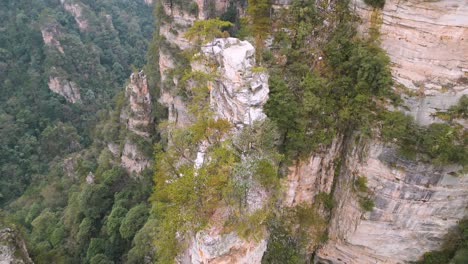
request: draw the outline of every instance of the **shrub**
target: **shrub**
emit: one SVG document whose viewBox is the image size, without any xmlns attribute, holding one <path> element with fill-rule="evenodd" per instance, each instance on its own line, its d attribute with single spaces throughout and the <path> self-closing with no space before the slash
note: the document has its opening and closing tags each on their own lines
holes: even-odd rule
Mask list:
<svg viewBox="0 0 468 264">
<path fill-rule="evenodd" d="M 367 178 L 364 176 L 360 176 L 355 179 L 354 184 L 355 187 L 358 192 L 366 192 L 368 191 L 367 182 Z"/>
<path fill-rule="evenodd" d="M 332 210 L 334 206 L 333 196 L 331 193 L 321 192 L 317 195 L 316 199 L 323 204 L 324 207 L 329 210 Z"/>
<path fill-rule="evenodd" d="M 385 4 L 385 0 L 364 0 L 364 1 L 366 4 L 376 8 L 383 8 Z"/>
<path fill-rule="evenodd" d="M 365 211 L 372 211 L 375 205 L 373 200 L 371 198 L 367 197 L 361 197 L 359 200 L 359 204 L 361 208 Z"/>
<path fill-rule="evenodd" d="M 189 6 L 189 10 L 190 14 L 195 15 L 193 16 L 198 16 L 199 8 L 198 9 L 198 4 L 195 2 L 191 2 Z"/>
<path fill-rule="evenodd" d="M 145 205 L 144 204 L 140 204 L 130 209 L 121 223 L 120 228 L 120 233 L 122 237 L 123 238 L 127 239 L 128 238 L 132 238 L 135 234 L 144 224 L 145 223 L 148 216 L 148 211 Z"/>
</svg>

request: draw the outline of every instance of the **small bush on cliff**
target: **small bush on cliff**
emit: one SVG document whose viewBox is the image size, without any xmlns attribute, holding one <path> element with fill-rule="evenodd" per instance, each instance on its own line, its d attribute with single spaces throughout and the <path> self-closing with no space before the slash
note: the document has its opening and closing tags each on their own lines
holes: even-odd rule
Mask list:
<svg viewBox="0 0 468 264">
<path fill-rule="evenodd" d="M 364 0 L 365 3 L 373 7 L 378 8 L 383 8 L 385 4 L 385 0 Z"/>
<path fill-rule="evenodd" d="M 357 191 L 362 192 L 366 192 L 368 191 L 367 182 L 367 178 L 364 176 L 360 176 L 356 178 L 354 182 L 354 185 Z"/>
<path fill-rule="evenodd" d="M 360 197 L 359 200 L 359 204 L 362 210 L 363 209 L 365 211 L 372 211 L 375 205 L 374 200 L 373 202 L 372 198 L 366 197 Z"/>
<path fill-rule="evenodd" d="M 194 41 L 198 44 L 205 44 L 213 40 L 214 38 L 227 37 L 230 35 L 227 31 L 222 31 L 223 28 L 229 27 L 233 25 L 232 23 L 227 21 L 223 21 L 218 18 L 214 18 L 216 19 L 200 20 L 195 21 L 193 25 L 187 31 L 184 35 L 186 39 L 190 41 Z"/>
<path fill-rule="evenodd" d="M 281 216 L 275 215 L 268 220 L 268 228 L 270 235 L 268 242 L 267 249 L 262 259 L 262 264 L 284 264 L 309 263 L 307 258 L 311 248 L 315 248 L 319 244 L 324 242 L 327 238 L 326 229 L 326 220 L 320 215 L 316 206 L 301 204 L 294 207 L 285 209 L 281 212 Z"/>
</svg>

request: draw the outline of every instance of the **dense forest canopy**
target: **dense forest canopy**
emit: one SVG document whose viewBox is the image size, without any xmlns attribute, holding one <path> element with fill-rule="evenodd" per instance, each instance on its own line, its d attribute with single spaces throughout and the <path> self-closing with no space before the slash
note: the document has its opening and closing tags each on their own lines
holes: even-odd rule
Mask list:
<svg viewBox="0 0 468 264">
<path fill-rule="evenodd" d="M 134 246 L 131 242 L 147 219 L 148 209 L 146 202 L 150 189 L 144 187 L 145 177 L 135 181 L 127 176 L 127 172 L 110 162 L 112 155 L 104 151 L 103 142 L 117 142 L 124 132 L 119 122 L 120 109 L 124 106 L 123 90 L 130 74 L 146 65 L 146 55 L 154 28 L 153 7 L 143 1 L 109 0 L 101 1 L 47 0 L 27 1 L 0 1 L 0 199 L 2 224 L 16 225 L 25 236 L 29 252 L 35 263 L 109 263 L 114 260 L 120 260 Z M 51 78 L 66 92 L 67 87 L 78 92 L 73 103 L 67 97 L 53 92 L 50 86 Z M 91 173 L 95 177 L 96 185 L 83 187 L 81 180 Z M 142 254 L 137 247 L 129 260 L 139 264 Z M 67 166 L 72 166 L 72 171 L 66 171 Z"/>
<path fill-rule="evenodd" d="M 85 32 L 79 29 L 72 14 L 66 11 L 59 1 L 1 1 L 0 6 L 0 22 L 1 26 L 0 43 L 0 143 L 1 141 L 0 204 L 4 204 L 23 193 L 32 179 L 44 177 L 49 171 L 49 161 L 91 145 L 92 139 L 92 129 L 97 120 L 96 112 L 102 109 L 109 109 L 113 103 L 112 97 L 123 88 L 124 83 L 131 72 L 131 67 L 140 68 L 145 64 L 145 55 L 153 29 L 153 21 L 150 8 L 142 1 L 81 1 L 83 8 L 83 19 L 88 21 L 89 27 Z M 69 104 L 60 96 L 51 92 L 48 87 L 50 74 L 58 74 L 60 78 L 72 81 L 80 87 L 82 102 L 77 104 Z M 44 43 L 41 32 L 52 29 L 63 52 L 56 48 Z"/>
</svg>

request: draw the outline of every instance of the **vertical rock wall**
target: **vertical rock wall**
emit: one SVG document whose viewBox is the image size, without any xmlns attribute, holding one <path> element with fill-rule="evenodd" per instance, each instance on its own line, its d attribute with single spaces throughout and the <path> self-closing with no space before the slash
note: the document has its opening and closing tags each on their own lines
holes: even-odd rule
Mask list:
<svg viewBox="0 0 468 264">
<path fill-rule="evenodd" d="M 137 73 L 132 73 L 129 83 L 126 88 L 126 99 L 128 103 L 125 109 L 122 110 L 120 118 L 122 123 L 126 124 L 126 130 L 135 135 L 132 136 L 127 136 L 122 150 L 121 161 L 122 166 L 131 174 L 136 173 L 137 175 L 150 165 L 150 160 L 138 147 L 136 140 L 140 137 L 144 140 L 149 140 L 150 136 L 150 131 L 152 131 L 154 125 L 152 117 L 152 103 L 147 81 L 145 74 L 141 71 Z"/>
<path fill-rule="evenodd" d="M 333 211 L 329 231 L 329 241 L 318 251 L 316 260 L 326 263 L 398 263 L 417 260 L 425 252 L 439 248 L 443 237 L 452 226 L 467 215 L 468 180 L 467 175 L 460 175 L 461 167 L 455 164 L 450 166 L 438 166 L 407 160 L 397 154 L 394 147 L 382 145 L 377 139 L 363 147 L 356 144 L 348 152 L 334 192 L 334 198 L 337 203 Z M 403 93 L 408 114 L 413 115 L 419 124 L 424 125 L 442 121 L 432 116 L 438 111 L 445 110 L 457 103 L 458 99 L 468 92 L 467 78 L 468 44 L 468 2 L 455 0 L 437 1 L 409 1 L 387 0 L 383 10 L 374 10 L 367 6 L 360 0 L 355 0 L 352 6 L 362 20 L 361 33 L 367 34 L 370 27 L 380 27 L 380 37 L 381 45 L 387 52 L 391 59 L 393 76 L 396 82 L 395 88 Z M 353 181 L 359 176 L 365 176 L 376 207 L 369 213 L 365 213 L 360 209 L 356 192 L 353 189 Z"/>
<path fill-rule="evenodd" d="M 413 115 L 418 123 L 425 125 L 438 120 L 431 116 L 438 110 L 445 110 L 456 103 L 463 94 L 468 94 L 468 2 L 461 0 L 428 1 L 412 0 L 407 1 L 393 0 L 387 0 L 382 11 L 374 11 L 361 0 L 353 0 L 353 8 L 362 20 L 360 31 L 366 33 L 372 25 L 380 28 L 380 39 L 382 48 L 386 51 L 392 62 L 393 77 L 408 95 L 405 96 L 409 114 Z"/>
</svg>

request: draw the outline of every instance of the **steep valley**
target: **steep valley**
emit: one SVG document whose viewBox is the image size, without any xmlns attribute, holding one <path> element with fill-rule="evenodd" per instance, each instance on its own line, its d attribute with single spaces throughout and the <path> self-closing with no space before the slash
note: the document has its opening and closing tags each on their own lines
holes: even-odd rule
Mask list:
<svg viewBox="0 0 468 264">
<path fill-rule="evenodd" d="M 463 263 L 467 262 L 468 166 L 467 108 L 468 88 L 468 3 L 463 0 L 424 1 L 420 0 L 230 0 L 183 0 L 131 1 L 43 0 L 28 13 L 23 1 L 1 4 L 2 29 L 12 40 L 0 36 L 0 69 L 1 85 L 0 134 L 2 142 L 0 204 L 0 263 L 251 263 L 319 263 L 323 264 L 410 263 Z M 26 36 L 14 34 L 13 27 L 36 36 L 32 45 Z M 14 47 L 21 42 L 27 59 Z M 29 106 L 22 110 L 20 102 Z M 3 7 L 18 11 L 6 12 Z"/>
</svg>

